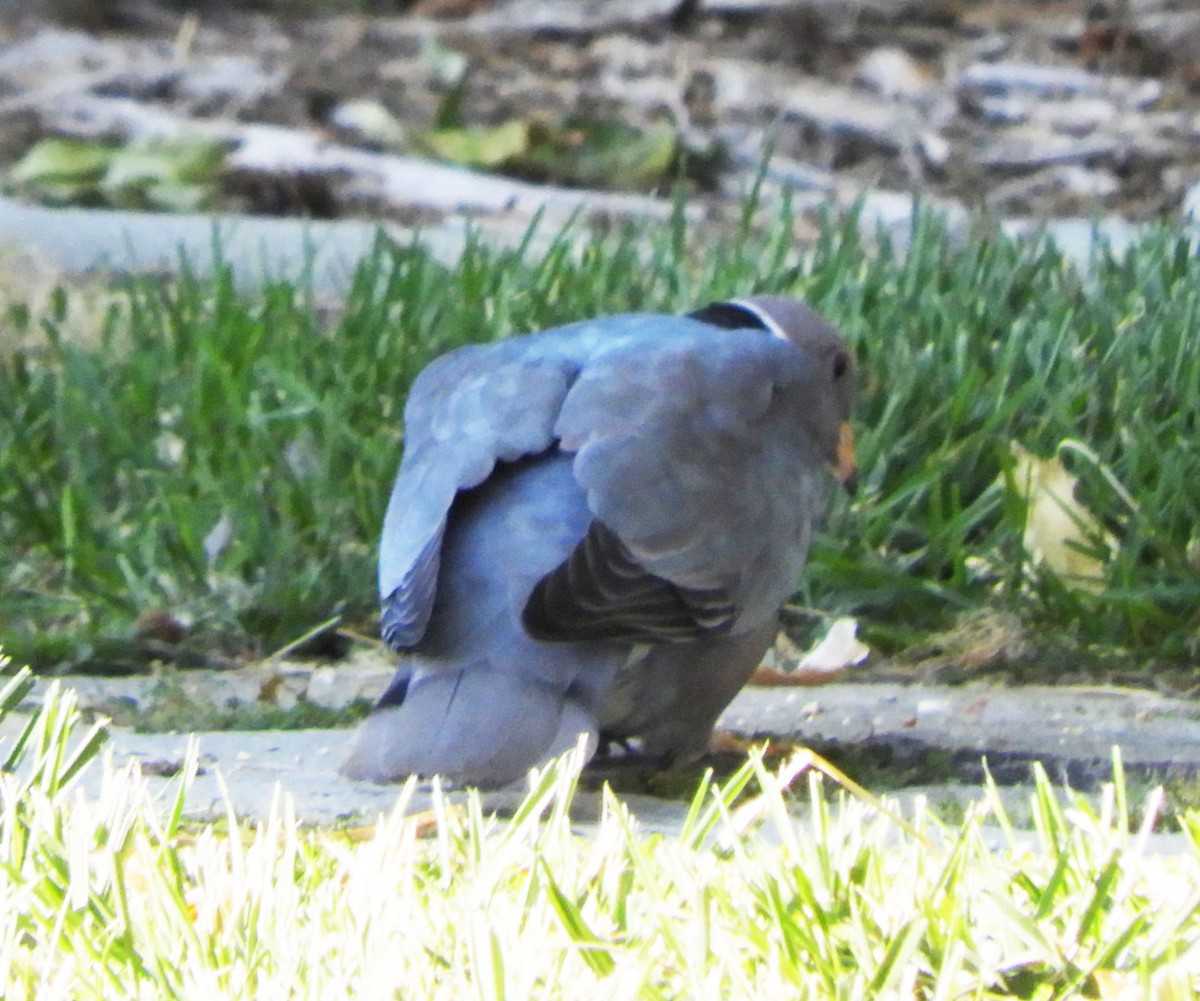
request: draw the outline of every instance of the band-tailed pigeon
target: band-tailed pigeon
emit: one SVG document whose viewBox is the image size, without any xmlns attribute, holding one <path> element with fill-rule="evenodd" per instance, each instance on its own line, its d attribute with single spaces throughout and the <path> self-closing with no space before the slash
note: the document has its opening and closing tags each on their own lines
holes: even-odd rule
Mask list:
<svg viewBox="0 0 1200 1001">
<path fill-rule="evenodd" d="M 438 773 L 457 785 L 500 786 L 575 745 L 583 733 L 592 751 L 602 742 L 638 740 L 644 755 L 665 761 L 702 753 L 718 716 L 750 676 L 776 634 L 779 609 L 794 591 L 826 493 L 827 468 L 846 480 L 854 470 L 847 421 L 856 383 L 850 353 L 833 327 L 800 301 L 763 296 L 712 305 L 687 316 L 632 314 L 585 321 L 530 336 L 456 350 L 432 362 L 415 381 L 405 410 L 405 450 L 384 523 L 379 569 L 384 639 L 406 655 L 392 682 L 357 733 L 345 775 L 382 782 Z"/>
</svg>

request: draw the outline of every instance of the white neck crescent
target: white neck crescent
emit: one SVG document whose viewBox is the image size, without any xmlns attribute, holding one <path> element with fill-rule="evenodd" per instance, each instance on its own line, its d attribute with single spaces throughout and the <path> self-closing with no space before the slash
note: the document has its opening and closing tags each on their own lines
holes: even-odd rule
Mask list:
<svg viewBox="0 0 1200 1001">
<path fill-rule="evenodd" d="M 790 339 L 786 333 L 769 313 L 759 306 L 750 301 L 743 299 L 730 300 L 732 304 L 756 316 L 765 328 L 775 337 L 786 341 Z"/>
</svg>

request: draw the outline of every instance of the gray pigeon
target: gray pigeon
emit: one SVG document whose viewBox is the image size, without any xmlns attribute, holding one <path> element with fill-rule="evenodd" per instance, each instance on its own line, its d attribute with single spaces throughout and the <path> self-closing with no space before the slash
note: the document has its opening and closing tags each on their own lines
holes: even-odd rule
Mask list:
<svg viewBox="0 0 1200 1001">
<path fill-rule="evenodd" d="M 651 761 L 685 760 L 704 752 L 716 718 L 747 680 L 776 635 L 779 610 L 795 589 L 827 490 L 827 470 L 848 480 L 854 468 L 847 422 L 856 387 L 850 353 L 834 328 L 799 300 L 762 296 L 708 306 L 687 316 L 632 314 L 585 321 L 533 335 L 455 350 L 430 364 L 415 381 L 405 411 L 406 447 L 384 522 L 379 568 L 383 638 L 405 656 L 395 678 L 359 730 L 343 773 L 381 783 L 437 773 L 453 784 L 500 787 L 586 738 L 590 749 L 634 741 Z"/>
</svg>

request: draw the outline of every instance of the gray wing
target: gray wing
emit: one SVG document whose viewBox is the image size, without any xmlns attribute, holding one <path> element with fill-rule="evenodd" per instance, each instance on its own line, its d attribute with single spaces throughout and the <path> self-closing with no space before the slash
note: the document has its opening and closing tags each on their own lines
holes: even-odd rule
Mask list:
<svg viewBox="0 0 1200 1001">
<path fill-rule="evenodd" d="M 398 649 L 415 644 L 424 632 L 431 614 L 446 518 L 457 491 L 477 486 L 491 474 L 496 462 L 545 451 L 554 441 L 554 424 L 571 383 L 578 371 L 578 363 L 559 356 L 541 357 L 531 342 L 514 341 L 459 349 L 434 361 L 419 375 L 412 388 L 405 410 L 405 450 L 385 516 L 379 566 L 383 637 Z"/>
<path fill-rule="evenodd" d="M 802 414 L 815 389 L 813 368 L 801 350 L 766 333 L 702 329 L 646 349 L 617 351 L 591 360 L 567 395 L 554 430 L 564 450 L 577 452 L 573 470 L 596 520 L 569 559 L 537 585 L 523 616 L 532 635 L 545 639 L 685 640 L 754 628 L 771 619 L 795 587 L 815 521 L 823 505 L 825 485 L 819 449 L 804 433 Z"/>
<path fill-rule="evenodd" d="M 686 642 L 702 636 L 727 633 L 735 622 L 737 611 L 728 588 L 686 588 L 645 570 L 619 536 L 602 522 L 593 519 L 584 536 L 565 562 L 537 583 L 521 614 L 525 629 L 537 639 L 556 641 L 611 640 L 640 643 Z"/>
</svg>

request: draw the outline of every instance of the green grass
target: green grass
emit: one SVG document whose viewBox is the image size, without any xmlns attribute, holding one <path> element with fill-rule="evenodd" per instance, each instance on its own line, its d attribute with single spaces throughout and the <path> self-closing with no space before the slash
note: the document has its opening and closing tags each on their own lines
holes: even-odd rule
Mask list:
<svg viewBox="0 0 1200 1001">
<path fill-rule="evenodd" d="M 764 232 L 749 224 L 720 243 L 678 222 L 653 234 L 612 234 L 579 242 L 564 233 L 545 254 L 470 249 L 457 269 L 444 268 L 419 249 L 384 247 L 362 267 L 342 310 L 323 309 L 304 289 L 281 285 L 244 297 L 228 278 L 133 281 L 115 291 L 96 331 L 77 336 L 69 293 L 42 309 L 10 307 L 0 371 L 0 644 L 36 668 L 134 669 L 153 656 L 138 639 L 138 616 L 165 609 L 188 627 L 187 644 L 235 658 L 274 650 L 332 618 L 366 633 L 374 631 L 374 552 L 382 514 L 402 445 L 401 409 L 412 378 L 435 354 L 465 343 L 630 309 L 680 310 L 723 296 L 764 289 L 801 293 L 843 327 L 861 362 L 862 390 L 857 422 L 862 487 L 853 505 L 840 498 L 814 551 L 799 600 L 805 605 L 858 616 L 876 649 L 903 653 L 965 614 L 990 609 L 1017 616 L 1047 664 L 1114 659 L 1126 668 L 1187 664 L 1200 644 L 1200 265 L 1183 237 L 1163 231 L 1121 261 L 1103 260 L 1087 282 L 1046 245 L 1017 245 L 982 228 L 963 244 L 950 245 L 928 219 L 918 225 L 908 255 L 863 246 L 852 221 L 828 226 L 812 254 L 798 256 L 786 212 Z M 1087 503 L 1122 541 L 1101 591 L 1092 595 L 1022 568 L 1023 504 L 1003 483 L 1012 441 L 1047 456 L 1066 438 L 1084 443 L 1101 465 L 1074 459 Z M 228 532 L 223 549 L 205 548 L 217 526 Z M 1122 485 L 1138 504 L 1131 511 L 1108 478 Z"/>
<path fill-rule="evenodd" d="M 576 834 L 570 813 L 579 763 L 569 757 L 531 779 L 529 795 L 508 819 L 486 814 L 477 795 L 433 795 L 428 809 L 416 810 L 412 783 L 398 793 L 398 806 L 371 827 L 315 831 L 296 823 L 288 797 L 278 795 L 265 821 L 244 825 L 230 809 L 225 824 L 196 827 L 183 819 L 196 751 L 165 796 L 153 796 L 134 765 L 116 772 L 106 763 L 98 794 L 80 798 L 74 788 L 103 739 L 103 730 L 71 744 L 76 717 L 71 693 L 52 690 L 7 754 L 0 777 L 0 997 L 23 998 L 637 997 L 975 998 L 1188 998 L 1200 985 L 1200 818 L 1184 818 L 1188 842 L 1177 856 L 1156 854 L 1149 839 L 1158 798 L 1152 793 L 1138 824 L 1118 767 L 1097 808 L 1054 792 L 1043 773 L 1031 798 L 1034 833 L 1014 833 L 995 787 L 984 789 L 959 823 L 944 825 L 919 805 L 906 819 L 857 790 L 831 787 L 819 759 L 795 759 L 774 775 L 754 757 L 723 786 L 702 781 L 679 836 L 646 835 L 611 792 L 593 832 Z M 21 673 L 0 694 L 0 718 L 29 693 L 30 677 Z"/>
</svg>

